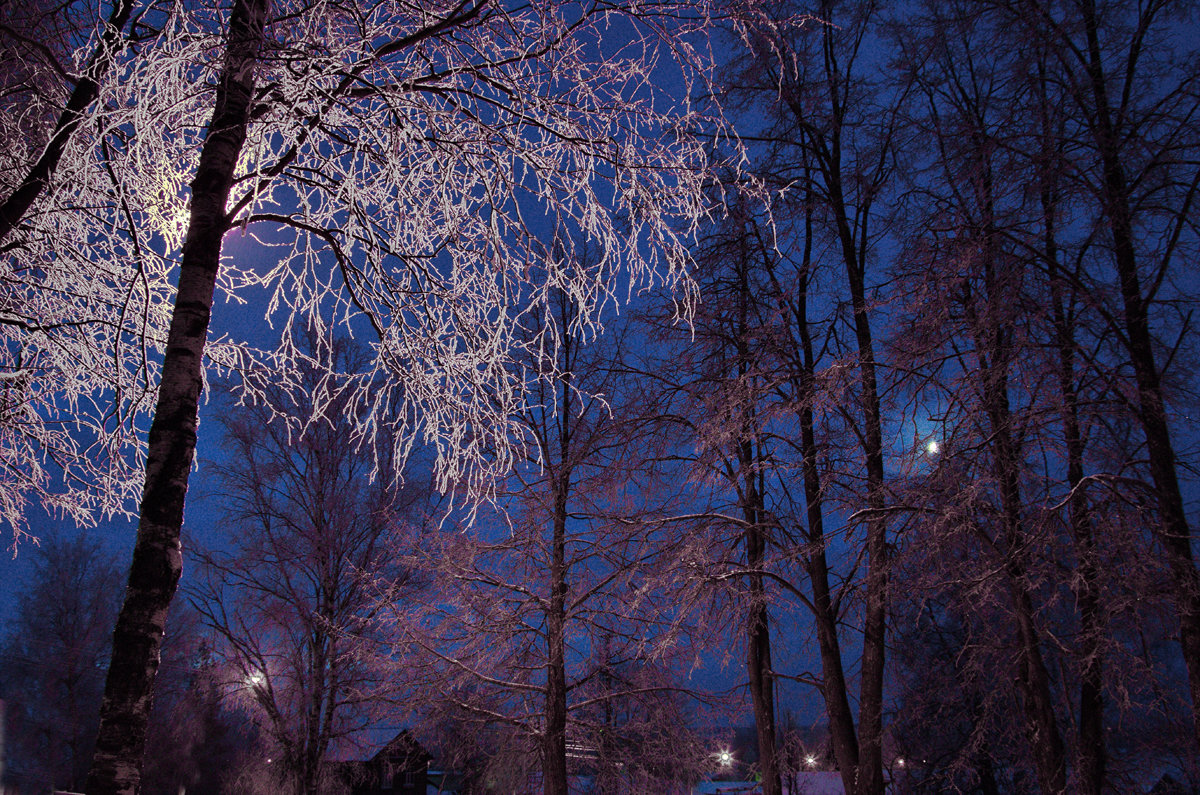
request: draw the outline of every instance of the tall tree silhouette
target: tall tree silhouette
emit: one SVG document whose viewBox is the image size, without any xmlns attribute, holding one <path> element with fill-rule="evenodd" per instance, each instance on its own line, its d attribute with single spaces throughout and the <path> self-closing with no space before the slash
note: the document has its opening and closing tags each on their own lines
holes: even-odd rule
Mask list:
<svg viewBox="0 0 1200 795">
<path fill-rule="evenodd" d="M 353 420 L 343 415 L 347 398 L 343 384 L 328 378 L 323 367 L 311 365 L 293 374 L 299 399 L 278 387 L 269 391 L 263 404 L 231 408 L 223 417 L 225 458 L 214 467 L 229 537 L 213 542 L 220 551 L 202 553 L 197 582 L 189 587 L 189 598 L 219 640 L 212 653 L 241 678 L 235 685 L 245 693 L 274 747 L 279 787 L 309 795 L 319 791 L 329 751 L 337 742 L 368 729 L 391 694 L 381 671 L 373 665 L 373 578 L 386 579 L 396 598 L 406 598 L 419 581 L 390 560 L 396 538 L 424 521 L 428 508 L 416 472 L 403 487 L 385 478 L 369 479 L 376 463 L 373 449 L 353 443 Z M 352 372 L 366 359 L 365 351 L 344 339 L 327 346 L 311 339 L 300 346 L 315 361 Z"/>
</svg>

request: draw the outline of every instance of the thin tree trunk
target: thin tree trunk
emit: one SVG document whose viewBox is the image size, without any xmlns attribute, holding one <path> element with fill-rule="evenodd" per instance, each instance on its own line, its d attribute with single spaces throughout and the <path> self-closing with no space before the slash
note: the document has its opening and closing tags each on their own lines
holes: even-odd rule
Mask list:
<svg viewBox="0 0 1200 795">
<path fill-rule="evenodd" d="M 871 326 L 865 291 L 865 262 L 869 241 L 867 225 L 874 196 L 884 180 L 883 154 L 874 169 L 859 161 L 847 167 L 843 159 L 843 135 L 846 131 L 847 82 L 853 79 L 849 72 L 840 72 L 842 57 L 848 55 L 847 64 L 853 64 L 859 43 L 852 44 L 850 53 L 839 52 L 834 23 L 823 27 L 821 67 L 825 76 L 824 101 L 829 102 L 820 125 L 812 121 L 813 110 L 798 95 L 786 101 L 801 131 L 801 147 L 811 153 L 824 188 L 823 200 L 833 221 L 849 285 L 858 356 L 859 380 L 857 397 L 862 420 L 861 446 L 863 451 L 866 486 L 865 513 L 867 570 L 865 586 L 856 763 L 849 792 L 859 795 L 880 795 L 884 792 L 882 734 L 882 723 L 888 604 L 888 559 L 884 460 L 882 436 L 882 419 Z M 853 208 L 846 196 L 845 178 L 864 188 Z M 827 688 L 834 686 L 840 666 L 829 656 L 831 668 L 825 670 Z M 834 3 L 822 2 L 818 13 L 822 19 L 833 21 Z M 851 755 L 851 744 L 843 738 L 841 745 L 848 759 Z M 842 710 L 836 696 L 830 719 Z M 883 140 L 883 152 L 889 151 L 890 142 Z M 866 25 L 865 18 L 856 20 L 855 25 Z"/>
<path fill-rule="evenodd" d="M 859 759 L 853 715 L 848 698 L 847 685 L 837 632 L 837 618 L 831 602 L 828 580 L 828 567 L 822 541 L 818 542 L 822 548 L 811 554 L 806 566 L 813 592 L 813 605 L 822 669 L 821 691 L 829 722 L 832 750 L 847 791 L 852 791 Z"/>
<path fill-rule="evenodd" d="M 1112 118 L 1099 39 L 1098 22 L 1094 0 L 1086 0 L 1081 5 L 1087 37 L 1087 68 L 1094 107 L 1093 127 L 1102 171 L 1102 203 L 1111 236 L 1124 311 L 1126 342 L 1138 389 L 1138 417 L 1146 438 L 1150 470 L 1159 509 L 1159 537 L 1167 556 L 1180 625 L 1180 638 L 1183 660 L 1187 669 L 1193 710 L 1193 733 L 1200 746 L 1200 576 L 1193 557 L 1191 535 L 1178 480 L 1176 462 L 1150 329 L 1147 300 L 1140 283 L 1126 173 L 1119 152 L 1121 143 Z"/>
<path fill-rule="evenodd" d="M 1016 450 L 1011 431 L 1011 413 L 1007 391 L 1007 353 L 1003 350 L 1002 329 L 992 329 L 987 332 L 977 332 L 981 386 L 989 418 L 994 475 L 1000 486 L 1001 511 L 1003 520 L 1003 538 L 1001 547 L 1017 625 L 1018 651 L 1018 686 L 1025 715 L 1027 735 L 1042 792 L 1046 795 L 1060 795 L 1066 790 L 1066 763 L 1065 752 L 1055 713 L 1049 673 L 1042 654 L 1033 601 L 1025 583 L 1027 571 L 1019 556 L 1027 541 L 1021 514 Z M 967 308 L 974 322 L 978 319 L 974 310 Z"/>
<path fill-rule="evenodd" d="M 547 618 L 547 643 L 548 649 L 545 711 L 545 732 L 543 740 L 543 788 L 545 795 L 567 795 L 566 742 L 566 689 L 564 623 L 566 584 L 564 571 L 565 497 L 560 494 L 556 500 L 556 513 L 554 520 L 550 600 Z"/>
<path fill-rule="evenodd" d="M 798 382 L 800 413 L 802 465 L 805 499 L 808 549 L 805 558 L 805 567 L 809 578 L 822 672 L 821 690 L 829 722 L 832 748 L 846 792 L 853 792 L 859 761 L 859 752 L 837 627 L 837 612 L 831 596 L 823 517 L 823 504 L 813 408 L 816 359 L 807 313 L 814 203 L 810 189 L 805 221 L 804 268 L 794 313 L 802 357 Z"/>
<path fill-rule="evenodd" d="M 989 364 L 986 355 L 981 356 L 981 378 L 991 426 L 994 474 L 1000 486 L 1004 532 L 1003 550 L 1018 632 L 1018 684 L 1025 712 L 1028 737 L 1042 791 L 1047 795 L 1060 795 L 1066 789 L 1066 762 L 1062 739 L 1058 728 L 1048 670 L 1042 654 L 1032 598 L 1025 585 L 1026 567 L 1019 558 L 1027 540 L 1021 517 L 1016 453 L 1011 434 L 1011 416 L 1007 393 L 1007 357 L 997 352 Z M 989 336 L 998 337 L 1002 333 L 997 330 Z"/>
<path fill-rule="evenodd" d="M 1088 795 L 1100 795 L 1104 781 L 1107 755 L 1103 724 L 1104 704 L 1103 689 L 1104 653 L 1103 643 L 1104 631 L 1094 530 L 1089 503 L 1083 487 L 1083 443 L 1078 414 L 1078 399 L 1075 388 L 1074 363 L 1074 342 L 1057 281 L 1052 285 L 1053 315 L 1056 329 L 1059 358 L 1059 376 L 1067 460 L 1067 482 L 1070 489 L 1069 518 L 1078 568 L 1077 577 L 1073 581 L 1080 618 L 1081 647 L 1079 653 L 1082 662 L 1079 689 L 1079 722 L 1076 759 L 1079 792 Z"/>
<path fill-rule="evenodd" d="M 1104 629 L 1100 598 L 1099 570 L 1096 558 L 1096 541 L 1089 502 L 1083 487 L 1084 468 L 1083 463 L 1084 444 L 1079 419 L 1075 369 L 1075 348 L 1074 327 L 1062 294 L 1055 229 L 1057 198 L 1048 183 L 1044 180 L 1041 196 L 1045 226 L 1045 254 L 1050 274 L 1051 307 L 1059 359 L 1059 384 L 1062 407 L 1064 438 L 1067 455 L 1067 482 L 1070 490 L 1069 519 L 1078 568 L 1077 577 L 1073 580 L 1080 617 L 1081 643 L 1079 654 L 1082 661 L 1079 690 L 1079 723 L 1076 752 L 1077 786 L 1081 795 L 1100 795 L 1104 782 L 1107 756 L 1103 722 L 1104 711 L 1103 676 L 1105 658 L 1103 644 Z M 1049 139 L 1048 120 L 1042 119 Z"/>
<path fill-rule="evenodd" d="M 852 211 L 846 200 L 842 169 L 842 136 L 845 112 L 837 83 L 842 78 L 831 74 L 830 99 L 832 106 L 832 123 L 823 168 L 829 204 L 833 214 L 849 287 L 858 355 L 859 379 L 858 401 L 863 423 L 862 444 L 866 474 L 866 537 L 867 565 L 860 684 L 858 731 L 859 762 L 854 791 L 858 795 L 883 795 L 882 723 L 887 609 L 888 605 L 888 559 L 884 493 L 885 473 L 882 436 L 882 417 L 870 320 L 865 291 L 865 265 L 868 207 L 859 207 Z M 832 31 L 825 31 L 826 66 L 837 61 L 832 49 Z"/>
<path fill-rule="evenodd" d="M 0 206 L 0 243 L 13 231 L 48 184 L 61 159 L 71 136 L 83 120 L 85 112 L 99 94 L 99 83 L 111 68 L 117 54 L 123 45 L 124 29 L 130 18 L 134 5 L 133 0 L 116 0 L 105 24 L 100 39 L 80 79 L 72 91 L 47 144 L 36 162 L 14 191 Z"/>
<path fill-rule="evenodd" d="M 774 691 L 768 613 L 765 602 L 761 601 L 751 611 L 748 629 L 748 660 L 749 680 L 752 705 L 756 718 L 756 730 L 762 791 L 763 795 L 780 795 L 782 788 L 776 748 L 777 743 L 775 730 Z M 762 574 L 751 575 L 751 599 L 765 600 L 762 585 Z"/>
<path fill-rule="evenodd" d="M 1020 557 L 1028 541 L 1021 514 L 1019 471 L 1020 462 L 1012 432 L 1012 417 L 1007 386 L 1011 356 L 1010 331 L 1004 324 L 984 323 L 981 317 L 993 317 L 994 312 L 977 312 L 970 292 L 964 298 L 965 311 L 974 328 L 978 360 L 978 376 L 989 423 L 994 477 L 999 485 L 1003 526 L 1002 550 L 1018 632 L 1018 685 L 1025 714 L 1027 734 L 1041 789 L 1045 795 L 1061 795 L 1066 789 L 1066 756 L 1055 713 L 1049 673 L 1042 654 L 1033 601 L 1025 582 L 1028 570 Z M 990 242 L 993 230 L 984 231 L 985 262 L 984 266 L 988 300 L 1000 300 L 1001 291 L 991 265 Z"/>
<path fill-rule="evenodd" d="M 546 618 L 547 664 L 545 732 L 543 739 L 543 790 L 546 795 L 568 795 L 566 755 L 567 696 L 565 650 L 566 599 L 567 592 L 565 543 L 571 468 L 570 454 L 572 409 L 569 376 L 564 374 L 558 418 L 557 470 L 553 480 L 554 498 L 550 577 L 550 600 Z M 569 337 L 563 341 L 563 355 L 568 366 L 571 361 L 571 345 Z"/>
<path fill-rule="evenodd" d="M 231 15 L 225 60 L 217 90 L 215 107 L 191 187 L 191 218 L 182 254 L 181 269 L 154 419 L 150 430 L 147 466 L 139 526 L 125 599 L 114 631 L 112 657 L 107 676 L 98 738 L 87 783 L 87 795 L 135 795 L 139 789 L 147 726 L 167 613 L 182 570 L 180 537 L 188 478 L 195 451 L 198 401 L 202 385 L 203 354 L 220 260 L 222 238 L 229 225 L 225 211 L 236 163 L 246 136 L 256 66 L 263 40 L 269 0 L 235 0 Z"/>
<path fill-rule="evenodd" d="M 302 791 L 307 795 L 318 795 L 321 769 L 328 744 L 328 710 L 334 702 L 334 695 L 330 690 L 331 667 L 333 663 L 330 646 L 332 640 L 324 630 L 317 629 L 308 640 L 311 650 L 309 677 L 312 685 L 306 717 L 305 735 L 302 739 Z M 336 609 L 323 594 L 319 601 L 322 616 L 332 616 L 338 614 Z M 321 590 L 326 588 L 322 583 Z"/>
<path fill-rule="evenodd" d="M 774 676 L 772 667 L 768 601 L 763 570 L 766 563 L 767 531 L 764 522 L 766 517 L 762 482 L 761 449 L 757 449 L 754 440 L 756 432 L 753 408 L 743 409 L 741 436 L 736 448 L 741 484 L 740 500 L 745 526 L 743 537 L 748 575 L 749 597 L 746 631 L 748 684 L 755 720 L 761 781 L 763 795 L 780 795 L 782 786 L 777 756 L 776 717 L 774 707 Z M 749 255 L 743 248 L 738 265 L 738 317 L 735 332 L 735 343 L 738 379 L 749 379 L 752 356 L 748 339 L 750 334 L 749 305 L 752 300 L 749 281 Z"/>
<path fill-rule="evenodd" d="M 1013 356 L 1013 321 L 1001 302 L 1011 300 L 1011 282 L 1002 279 L 996 246 L 994 182 L 988 143 L 982 130 L 977 130 L 973 141 L 978 177 L 976 189 L 981 216 L 980 225 L 971 232 L 981 248 L 984 295 L 979 300 L 967 284 L 963 301 L 976 349 L 977 376 L 988 422 L 993 476 L 999 487 L 1003 528 L 1002 549 L 1018 632 L 1018 685 L 1025 714 L 1027 734 L 1041 789 L 1045 795 L 1060 795 L 1066 790 L 1066 755 L 1056 716 L 1050 678 L 1042 652 L 1033 599 L 1026 584 L 1028 571 L 1022 553 L 1029 543 L 1022 512 L 1020 477 L 1022 463 L 1018 442 L 1014 437 L 1012 411 L 1008 386 Z M 977 308 L 977 300 L 985 303 Z"/>
<path fill-rule="evenodd" d="M 866 548 L 868 556 L 865 601 L 858 729 L 859 764 L 855 786 L 856 795 L 882 795 L 884 790 L 882 748 L 882 719 L 887 607 L 888 569 L 884 488 L 885 475 L 883 454 L 881 406 L 878 391 L 872 335 L 866 298 L 862 254 L 856 248 L 838 171 L 831 174 L 830 193 L 836 212 L 843 257 L 849 282 L 859 360 L 859 401 L 863 416 L 863 449 L 865 460 L 867 493 Z"/>
<path fill-rule="evenodd" d="M 763 795 L 781 795 L 781 782 L 777 759 L 776 718 L 774 708 L 774 689 L 768 607 L 763 570 L 766 542 L 761 524 L 762 512 L 757 505 L 759 490 L 752 484 L 749 491 L 750 504 L 745 507 L 744 512 L 748 525 L 745 535 L 749 581 L 750 610 L 747 619 L 747 662 L 749 677 L 749 687 L 755 719 L 762 790 Z M 753 445 L 748 442 L 742 446 L 749 449 Z M 757 477 L 751 473 L 749 479 Z"/>
</svg>

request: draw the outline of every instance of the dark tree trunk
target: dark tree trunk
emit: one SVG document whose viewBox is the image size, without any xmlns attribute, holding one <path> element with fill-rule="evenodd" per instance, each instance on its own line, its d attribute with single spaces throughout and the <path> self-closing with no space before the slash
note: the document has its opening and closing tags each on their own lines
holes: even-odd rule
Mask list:
<svg viewBox="0 0 1200 795">
<path fill-rule="evenodd" d="M 1057 725 L 1050 685 L 1050 677 L 1041 652 L 1039 632 L 1036 627 L 1031 596 L 1019 584 L 1020 570 L 1009 570 L 1018 630 L 1018 687 L 1021 693 L 1026 719 L 1026 730 L 1042 792 L 1046 795 L 1062 795 L 1066 790 L 1065 750 Z"/>
<path fill-rule="evenodd" d="M 154 419 L 151 425 L 146 475 L 139 526 L 125 599 L 114 631 L 112 657 L 107 677 L 98 738 L 87 783 L 87 795 L 135 795 L 139 789 L 147 726 L 166 618 L 182 568 L 180 538 L 188 477 L 195 451 L 198 401 L 201 392 L 203 356 L 224 232 L 229 228 L 225 211 L 236 163 L 246 136 L 255 70 L 263 40 L 268 0 L 235 0 L 230 21 L 226 56 L 216 94 L 215 108 L 191 187 L 191 218 L 183 249 L 179 281 Z"/>
<path fill-rule="evenodd" d="M 882 723 L 888 601 L 888 558 L 884 487 L 885 479 L 882 434 L 882 416 L 870 319 L 865 287 L 865 270 L 871 197 L 868 193 L 862 206 L 850 208 L 844 186 L 842 139 L 846 113 L 841 83 L 850 77 L 832 72 L 840 54 L 835 52 L 832 29 L 824 31 L 825 64 L 829 79 L 830 130 L 819 148 L 822 175 L 836 230 L 849 287 L 858 357 L 859 379 L 858 401 L 862 425 L 861 441 L 866 479 L 866 535 L 867 569 L 865 586 L 858 725 L 858 747 L 859 759 L 854 788 L 855 795 L 881 795 L 884 791 L 882 744 Z"/>
<path fill-rule="evenodd" d="M 1081 660 L 1078 713 L 1079 721 L 1076 749 L 1077 784 L 1080 795 L 1100 795 L 1104 783 L 1107 755 L 1103 724 L 1104 710 L 1103 677 L 1105 659 L 1103 641 L 1105 630 L 1102 614 L 1095 534 L 1088 498 L 1083 486 L 1084 470 L 1083 462 L 1084 444 L 1079 417 L 1079 404 L 1076 384 L 1074 320 L 1062 293 L 1065 280 L 1059 272 L 1059 254 L 1056 235 L 1057 193 L 1052 184 L 1060 171 L 1051 168 L 1051 173 L 1042 178 L 1041 201 L 1045 226 L 1045 258 L 1050 277 L 1051 307 L 1058 354 L 1060 396 L 1062 403 L 1063 428 L 1067 457 L 1067 483 L 1070 490 L 1069 519 L 1079 576 L 1073 580 L 1080 618 L 1081 647 L 1078 653 Z M 1043 132 L 1048 143 L 1043 152 L 1043 161 L 1048 164 L 1057 161 L 1048 115 L 1048 100 L 1042 91 Z"/>
<path fill-rule="evenodd" d="M 772 668 L 768 611 L 764 602 L 751 610 L 748 629 L 748 659 L 749 681 L 752 704 L 756 718 L 756 730 L 762 791 L 763 795 L 780 795 L 782 787 L 777 755 L 774 704 L 774 684 Z M 760 581 L 758 587 L 751 585 L 752 598 L 766 598 L 761 592 L 761 575 L 752 575 L 752 580 Z"/>
<path fill-rule="evenodd" d="M 852 102 L 853 70 L 864 30 L 876 8 L 872 3 L 855 6 L 849 15 L 853 22 L 844 30 L 834 22 L 836 3 L 820 2 L 817 15 L 830 23 L 821 28 L 821 52 L 808 64 L 819 73 L 820 106 L 814 108 L 806 80 L 797 74 L 796 85 L 785 85 L 783 101 L 798 137 L 795 145 L 811 159 L 810 198 L 817 197 L 834 229 L 848 281 L 858 357 L 858 429 L 865 473 L 864 542 L 866 565 L 857 739 L 845 736 L 853 721 L 841 717 L 850 709 L 836 638 L 836 618 L 831 607 L 818 608 L 819 639 L 823 634 L 823 684 L 836 748 L 841 748 L 840 762 L 848 794 L 877 795 L 884 793 L 882 727 L 888 605 L 889 563 L 881 407 L 865 280 L 865 265 L 870 243 L 868 227 L 873 201 L 887 179 L 891 132 L 886 129 L 873 141 L 879 145 L 877 160 L 868 160 L 856 146 L 847 163 L 842 140 L 852 129 L 847 120 L 848 103 Z M 821 561 L 812 557 L 810 576 L 823 577 Z M 848 42 L 839 41 L 838 35 L 847 35 Z M 847 184 L 855 194 L 848 197 Z"/>
<path fill-rule="evenodd" d="M 866 546 L 868 561 L 866 583 L 858 729 L 859 764 L 855 786 L 855 795 L 882 795 L 884 789 L 882 747 L 882 722 L 887 608 L 888 568 L 884 487 L 885 474 L 883 454 L 881 406 L 878 391 L 873 342 L 865 291 L 864 252 L 857 246 L 842 188 L 840 169 L 830 171 L 828 179 L 850 290 L 859 361 L 859 400 L 863 426 L 862 443 L 865 462 L 867 493 Z M 840 143 L 835 136 L 834 152 L 840 163 Z M 865 246 L 866 232 L 863 228 L 859 243 Z"/>
<path fill-rule="evenodd" d="M 978 277 L 982 282 L 982 291 L 976 292 L 968 281 L 963 288 L 963 307 L 975 348 L 975 375 L 987 420 L 987 446 L 991 455 L 992 476 L 999 490 L 1002 533 L 996 545 L 1003 557 L 1017 630 L 1017 684 L 1025 714 L 1026 732 L 1042 792 L 1046 795 L 1061 795 L 1066 789 L 1066 754 L 1055 711 L 1050 676 L 1044 660 L 1033 598 L 1027 583 L 1028 570 L 1024 550 L 1030 545 L 1021 502 L 1020 473 L 1023 465 L 1020 442 L 1015 435 L 1009 387 L 1014 351 L 1014 319 L 1008 303 L 1021 282 L 1020 271 L 1001 265 L 997 244 L 1000 234 L 996 227 L 994 175 L 987 133 L 980 127 L 972 132 L 974 187 L 979 214 L 977 224 L 969 230 L 974 246 L 980 253 Z"/>
<path fill-rule="evenodd" d="M 982 795 L 1001 795 L 1001 791 L 996 780 L 995 769 L 992 757 L 987 748 L 985 747 L 980 755 L 979 760 L 978 772 L 979 778 L 979 789 Z"/>
<path fill-rule="evenodd" d="M 859 763 L 859 750 L 838 634 L 838 615 L 831 595 L 823 517 L 823 503 L 813 407 L 816 358 L 807 312 L 807 300 L 810 281 L 814 202 L 810 191 L 806 209 L 803 270 L 794 313 L 802 358 L 798 365 L 797 391 L 800 405 L 801 446 L 808 544 L 805 560 L 812 596 L 812 603 L 822 669 L 821 691 L 829 722 L 832 749 L 846 792 L 853 792 Z"/>
<path fill-rule="evenodd" d="M 1138 417 L 1146 438 L 1150 470 L 1159 510 L 1159 538 L 1165 551 L 1179 617 L 1182 657 L 1187 668 L 1193 712 L 1193 733 L 1200 746 L 1200 576 L 1193 556 L 1191 535 L 1178 480 L 1175 454 L 1168 424 L 1160 374 L 1155 359 L 1149 319 L 1149 299 L 1144 295 L 1138 268 L 1127 177 L 1120 153 L 1122 136 L 1114 125 L 1099 40 L 1098 20 L 1094 0 L 1086 0 L 1080 5 L 1087 38 L 1087 70 L 1094 107 L 1091 120 L 1102 173 L 1101 199 L 1113 245 L 1114 257 L 1122 298 L 1126 343 L 1138 390 Z"/>
<path fill-rule="evenodd" d="M 753 408 L 744 408 L 741 420 L 741 434 L 736 446 L 741 507 L 744 521 L 742 540 L 745 549 L 749 604 L 746 619 L 746 642 L 748 683 L 755 720 L 761 781 L 763 795 L 781 795 L 782 785 L 777 757 L 776 718 L 774 708 L 774 673 L 772 667 L 768 599 L 764 572 L 768 540 L 762 468 L 762 450 L 755 445 L 757 430 Z M 737 266 L 737 326 L 733 329 L 738 380 L 750 378 L 753 355 L 749 341 L 752 333 L 749 314 L 752 298 L 749 277 L 749 254 L 743 248 Z"/>
<path fill-rule="evenodd" d="M 85 112 L 98 95 L 100 82 L 111 67 L 118 52 L 124 44 L 124 29 L 130 18 L 134 5 L 133 0 L 116 0 L 104 26 L 100 40 L 81 77 L 72 91 L 47 144 L 36 162 L 15 190 L 0 206 L 0 244 L 13 231 L 48 184 L 65 150 L 71 136 L 83 120 Z"/>
<path fill-rule="evenodd" d="M 1025 714 L 1027 734 L 1042 791 L 1046 795 L 1059 795 L 1065 791 L 1066 777 L 1065 753 L 1055 714 L 1049 674 L 1043 658 L 1032 598 L 1025 584 L 1027 572 L 1022 551 L 1027 545 L 1027 536 L 1021 516 L 1018 470 L 1019 462 L 1012 434 L 1012 421 L 1007 388 L 1008 355 L 1001 340 L 1008 335 L 1002 329 L 991 329 L 978 335 L 981 385 L 989 419 L 994 476 L 999 484 L 1003 530 L 1000 548 L 1012 596 L 1018 643 L 1018 685 Z"/>
<path fill-rule="evenodd" d="M 980 336 L 992 338 L 990 344 L 984 339 L 977 339 L 980 344 L 990 346 L 980 351 L 980 376 L 989 418 L 994 475 L 1000 487 L 1003 536 L 999 545 L 1009 583 L 1017 629 L 1018 653 L 1018 688 L 1025 714 L 1026 731 L 1042 792 L 1046 795 L 1061 795 L 1066 789 L 1066 763 L 1064 747 L 1057 723 L 1049 673 L 1043 657 L 1032 598 L 1025 584 L 1027 572 L 1022 556 L 1028 540 L 1021 516 L 1018 463 L 1011 427 L 1011 414 L 1007 391 L 1007 354 L 995 349 L 1005 343 L 997 341 L 1005 334 L 1000 330 L 994 329 Z"/>
<path fill-rule="evenodd" d="M 1103 724 L 1104 705 L 1103 688 L 1104 654 L 1103 641 L 1105 630 L 1100 599 L 1099 570 L 1096 558 L 1096 541 L 1088 498 L 1083 486 L 1083 457 L 1084 447 L 1079 420 L 1074 370 L 1074 339 L 1060 293 L 1058 281 L 1052 284 L 1053 313 L 1059 358 L 1059 378 L 1067 459 L 1067 482 L 1070 489 L 1069 518 L 1079 575 L 1074 581 L 1080 620 L 1081 647 L 1078 653 L 1082 661 L 1079 690 L 1079 722 L 1076 758 L 1079 793 L 1086 795 L 1100 795 L 1104 781 L 1107 755 Z"/>
<path fill-rule="evenodd" d="M 550 578 L 550 601 L 546 618 L 547 649 L 545 714 L 545 731 L 543 739 L 543 786 L 545 795 L 567 795 L 566 741 L 567 701 L 564 630 L 566 589 L 565 572 L 565 544 L 566 498 L 565 491 L 556 495 Z"/>
<path fill-rule="evenodd" d="M 988 421 L 993 476 L 999 488 L 1003 534 L 999 544 L 1012 598 L 1018 645 L 1018 686 L 1025 715 L 1026 731 L 1042 792 L 1046 795 L 1061 795 L 1066 789 L 1066 755 L 1055 712 L 1050 678 L 1042 652 L 1033 599 L 1026 585 L 1028 570 L 1022 555 L 1029 542 L 1022 515 L 1019 476 L 1021 461 L 1013 431 L 1012 414 L 1008 388 L 1012 351 L 1012 324 L 996 306 L 976 308 L 976 298 L 968 287 L 963 306 L 972 325 L 977 358 L 977 377 Z M 984 253 L 983 274 L 986 291 L 983 300 L 994 303 L 1007 299 L 1007 286 L 998 279 L 994 264 L 993 241 L 997 232 L 989 225 L 979 231 Z M 990 180 L 984 176 L 984 212 L 991 218 Z M 981 172 L 990 174 L 989 165 L 983 162 Z"/>
<path fill-rule="evenodd" d="M 837 615 L 832 603 L 828 581 L 828 569 L 823 540 L 813 542 L 821 547 L 809 555 L 806 566 L 812 588 L 814 613 L 822 671 L 821 691 L 829 722 L 832 749 L 846 792 L 852 792 L 859 760 L 858 746 L 853 715 L 848 698 L 848 690 L 837 632 Z"/>
<path fill-rule="evenodd" d="M 572 361 L 572 341 L 569 336 L 562 341 L 565 369 L 569 374 L 563 376 L 557 421 L 558 427 L 557 471 L 553 478 L 553 504 L 549 602 L 546 619 L 547 662 L 546 666 L 545 733 L 543 739 L 543 788 L 545 795 L 568 795 L 566 756 L 567 698 L 565 643 L 567 580 L 566 553 L 566 528 L 571 481 L 572 404 L 569 371 Z M 567 318 L 563 317 L 563 328 L 568 326 Z"/>
<path fill-rule="evenodd" d="M 774 681 L 771 656 L 771 645 L 767 597 L 763 572 L 766 542 L 761 524 L 762 513 L 754 504 L 758 490 L 752 486 L 749 493 L 752 504 L 744 510 L 748 524 L 745 537 L 749 575 L 749 589 L 750 607 L 747 619 L 747 662 L 749 677 L 749 687 L 755 719 L 762 790 L 763 795 L 780 795 L 782 788 L 777 758 L 776 719 L 774 708 Z"/>
</svg>

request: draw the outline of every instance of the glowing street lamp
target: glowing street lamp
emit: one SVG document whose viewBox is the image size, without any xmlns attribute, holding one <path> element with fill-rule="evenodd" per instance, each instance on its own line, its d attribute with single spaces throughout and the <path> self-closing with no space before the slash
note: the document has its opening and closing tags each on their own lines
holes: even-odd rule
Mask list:
<svg viewBox="0 0 1200 795">
<path fill-rule="evenodd" d="M 734 759 L 732 752 L 728 749 L 722 749 L 715 754 L 719 767 L 723 769 L 727 769 L 732 767 Z"/>
<path fill-rule="evenodd" d="M 265 674 L 260 670 L 254 670 L 247 673 L 243 680 L 246 686 L 252 690 L 256 690 L 262 687 L 266 681 Z"/>
</svg>

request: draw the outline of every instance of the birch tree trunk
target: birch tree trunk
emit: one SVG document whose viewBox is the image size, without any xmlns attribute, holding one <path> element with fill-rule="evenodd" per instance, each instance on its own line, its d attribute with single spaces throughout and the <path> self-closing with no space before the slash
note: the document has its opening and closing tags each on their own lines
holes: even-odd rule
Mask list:
<svg viewBox="0 0 1200 795">
<path fill-rule="evenodd" d="M 254 72 L 262 45 L 269 0 L 235 0 L 230 19 L 225 60 L 217 88 L 215 106 L 191 189 L 191 211 L 154 420 L 150 428 L 147 467 L 137 538 L 124 602 L 114 631 L 112 659 L 108 670 L 98 739 L 87 781 L 87 795 L 133 795 L 139 791 L 146 732 L 167 613 L 182 570 L 180 537 L 188 478 L 196 447 L 198 401 L 202 386 L 203 355 L 220 258 L 223 234 L 229 229 L 226 211 L 234 170 L 246 136 L 254 83 Z"/>
</svg>

